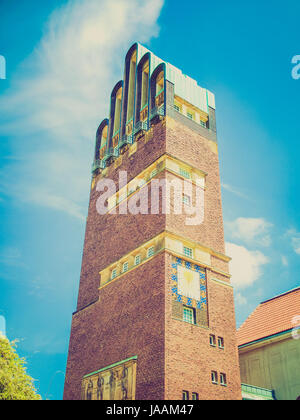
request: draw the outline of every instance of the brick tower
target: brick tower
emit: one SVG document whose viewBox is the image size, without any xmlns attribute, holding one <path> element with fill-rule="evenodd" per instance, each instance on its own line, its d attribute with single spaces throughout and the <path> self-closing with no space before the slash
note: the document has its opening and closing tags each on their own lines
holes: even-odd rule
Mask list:
<svg viewBox="0 0 300 420">
<path fill-rule="evenodd" d="M 115 400 L 241 399 L 241 390 L 236 337 L 234 302 L 228 266 L 229 258 L 225 255 L 217 140 L 216 133 L 214 95 L 176 68 L 158 58 L 140 44 L 134 44 L 126 54 L 124 80 L 117 83 L 112 92 L 109 117 L 100 124 L 97 135 L 77 309 L 73 316 L 64 394 L 66 400 L 82 399 Z M 117 187 L 108 194 L 101 186 L 107 181 Z M 98 211 L 105 196 L 106 214 Z M 159 204 L 154 199 L 154 192 L 158 192 Z"/>
</svg>

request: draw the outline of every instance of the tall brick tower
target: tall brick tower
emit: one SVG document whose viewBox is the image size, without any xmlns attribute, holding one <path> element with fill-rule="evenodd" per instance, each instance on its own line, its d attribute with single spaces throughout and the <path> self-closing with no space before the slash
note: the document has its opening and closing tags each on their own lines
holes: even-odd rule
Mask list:
<svg viewBox="0 0 300 420">
<path fill-rule="evenodd" d="M 97 135 L 77 309 L 73 316 L 64 394 L 64 399 L 111 400 L 131 399 L 144 400 L 212 399 L 242 399 L 236 337 L 234 302 L 228 264 L 230 259 L 225 255 L 217 140 L 216 133 L 214 95 L 173 66 L 163 61 L 139 44 L 134 44 L 128 52 L 125 61 L 124 81 L 118 82 L 112 92 L 109 118 L 100 124 Z M 108 194 L 100 186 L 107 181 L 117 186 L 105 202 L 107 212 L 103 215 L 99 210 L 99 200 Z M 154 181 L 159 182 L 159 206 L 153 204 Z M 169 204 L 165 187 L 168 183 L 172 185 Z M 181 183 L 190 187 L 181 191 L 177 188 Z M 120 177 L 125 175 L 127 180 L 119 186 Z M 191 217 L 193 209 L 199 217 Z M 183 211 L 177 210 L 181 202 Z"/>
</svg>

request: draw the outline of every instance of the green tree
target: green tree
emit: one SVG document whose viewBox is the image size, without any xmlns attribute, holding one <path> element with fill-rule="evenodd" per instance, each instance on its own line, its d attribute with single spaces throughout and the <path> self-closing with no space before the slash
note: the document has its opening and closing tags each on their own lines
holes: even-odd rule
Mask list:
<svg viewBox="0 0 300 420">
<path fill-rule="evenodd" d="M 33 380 L 26 372 L 26 363 L 25 359 L 19 357 L 16 351 L 16 342 L 12 342 L 0 335 L 0 400 L 39 400 L 42 398 L 37 394 L 33 384 Z"/>
</svg>

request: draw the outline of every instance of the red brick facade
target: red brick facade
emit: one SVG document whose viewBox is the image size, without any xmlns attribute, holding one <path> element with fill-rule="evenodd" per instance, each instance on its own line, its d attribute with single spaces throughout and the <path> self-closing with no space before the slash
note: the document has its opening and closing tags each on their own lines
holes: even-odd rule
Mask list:
<svg viewBox="0 0 300 420">
<path fill-rule="evenodd" d="M 99 193 L 92 187 L 87 223 L 77 310 L 73 317 L 64 396 L 66 400 L 81 398 L 81 383 L 84 375 L 137 355 L 136 399 L 147 400 L 181 399 L 183 390 L 199 393 L 199 399 L 241 399 L 241 391 L 236 338 L 233 291 L 229 284 L 228 263 L 215 255 L 211 256 L 211 268 L 206 268 L 207 284 L 209 328 L 201 327 L 173 319 L 172 315 L 171 268 L 173 258 L 168 251 L 163 251 L 147 262 L 100 289 L 99 272 L 108 266 L 164 231 L 172 232 L 202 245 L 220 254 L 224 254 L 224 241 L 218 157 L 215 143 L 206 139 L 199 134 L 170 118 L 166 119 L 153 126 L 148 133 L 139 139 L 136 152 L 129 157 L 128 151 L 122 156 L 122 164 L 116 168 L 114 163 L 108 168 L 106 176 L 117 181 L 119 170 L 128 171 L 128 182 L 161 156 L 167 153 L 207 173 L 205 195 L 205 221 L 199 226 L 185 226 L 184 215 L 99 215 L 96 210 L 96 203 Z M 227 387 L 211 383 L 211 371 L 226 374 Z M 224 338 L 225 348 L 210 347 L 209 334 Z"/>
</svg>

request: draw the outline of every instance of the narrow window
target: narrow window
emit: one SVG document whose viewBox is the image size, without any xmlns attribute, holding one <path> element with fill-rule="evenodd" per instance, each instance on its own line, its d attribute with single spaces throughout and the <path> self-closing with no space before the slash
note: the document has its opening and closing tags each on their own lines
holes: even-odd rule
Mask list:
<svg viewBox="0 0 300 420">
<path fill-rule="evenodd" d="M 192 258 L 193 256 L 193 250 L 191 248 L 185 247 L 184 246 L 183 252 L 185 256 Z"/>
<path fill-rule="evenodd" d="M 227 379 L 226 374 L 222 373 L 220 373 L 220 384 L 223 386 L 227 386 Z"/>
<path fill-rule="evenodd" d="M 183 194 L 183 204 L 188 205 L 186 206 L 190 206 L 191 204 L 191 197 L 185 194 Z"/>
<path fill-rule="evenodd" d="M 139 265 L 141 261 L 141 256 L 139 255 L 138 254 L 135 258 L 135 265 Z"/>
<path fill-rule="evenodd" d="M 206 124 L 207 123 L 201 120 L 200 121 L 200 125 L 205 128 L 207 128 Z"/>
<path fill-rule="evenodd" d="M 180 107 L 178 105 L 174 104 L 174 109 L 179 112 L 180 112 Z"/>
<path fill-rule="evenodd" d="M 156 96 L 160 95 L 164 89 L 164 73 L 162 70 L 157 77 L 156 80 Z"/>
<path fill-rule="evenodd" d="M 189 400 L 189 392 L 187 391 L 183 391 L 182 394 L 182 400 Z"/>
<path fill-rule="evenodd" d="M 149 248 L 147 252 L 147 257 L 149 258 L 153 256 L 155 252 L 155 250 L 154 246 L 153 246 Z"/>
<path fill-rule="evenodd" d="M 128 262 L 125 262 L 123 265 L 123 273 L 127 272 L 129 267 Z"/>
<path fill-rule="evenodd" d="M 131 121 L 133 119 L 134 105 L 135 76 L 136 70 L 136 51 L 135 51 L 131 58 L 130 63 L 129 79 L 128 96 L 127 114 L 126 121 L 127 122 Z"/>
<path fill-rule="evenodd" d="M 211 379 L 213 384 L 218 384 L 218 375 L 216 371 L 212 371 L 211 374 Z"/>
<path fill-rule="evenodd" d="M 199 400 L 199 394 L 194 392 L 192 394 L 192 400 Z"/>
<path fill-rule="evenodd" d="M 218 346 L 220 349 L 224 349 L 224 339 L 222 337 L 218 337 Z"/>
<path fill-rule="evenodd" d="M 117 93 L 116 96 L 115 109 L 114 120 L 113 137 L 119 132 L 120 124 L 121 107 L 122 101 L 122 88 L 120 88 Z"/>
<path fill-rule="evenodd" d="M 209 340 L 210 338 L 210 344 L 212 347 L 216 347 L 216 337 L 214 335 L 210 335 Z"/>
<path fill-rule="evenodd" d="M 195 324 L 195 313 L 193 308 L 189 308 L 185 307 L 183 310 L 183 321 L 191 324 Z"/>
<path fill-rule="evenodd" d="M 142 74 L 142 84 L 141 91 L 142 89 L 141 96 L 141 109 L 143 109 L 148 103 L 149 82 L 149 61 L 146 61 L 146 62 L 143 67 Z"/>
<path fill-rule="evenodd" d="M 113 269 L 111 275 L 111 279 L 115 279 L 117 276 L 117 269 Z"/>
<path fill-rule="evenodd" d="M 191 112 L 187 112 L 187 117 L 192 120 L 193 120 L 193 114 Z"/>
</svg>

